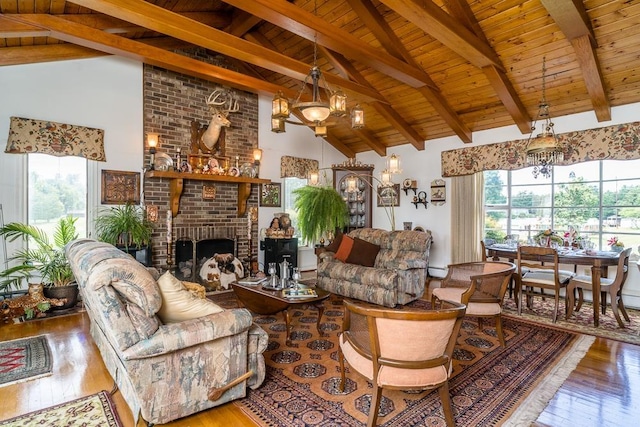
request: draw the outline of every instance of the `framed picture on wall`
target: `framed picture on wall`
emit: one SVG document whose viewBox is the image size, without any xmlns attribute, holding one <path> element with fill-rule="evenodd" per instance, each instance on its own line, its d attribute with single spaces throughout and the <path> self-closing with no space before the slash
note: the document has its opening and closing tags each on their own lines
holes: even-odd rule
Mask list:
<svg viewBox="0 0 640 427">
<path fill-rule="evenodd" d="M 133 172 L 109 170 L 101 170 L 101 204 L 124 204 L 129 203 L 137 205 L 140 203 L 140 174 L 137 172 Z"/>
<path fill-rule="evenodd" d="M 377 189 L 378 196 L 377 197 L 377 207 L 392 206 L 396 207 L 400 205 L 400 184 L 393 184 L 393 190 L 389 187 L 385 187 L 379 186 Z"/>
<path fill-rule="evenodd" d="M 260 206 L 265 207 L 281 207 L 281 183 L 270 183 L 268 184 L 261 184 L 260 199 Z"/>
</svg>

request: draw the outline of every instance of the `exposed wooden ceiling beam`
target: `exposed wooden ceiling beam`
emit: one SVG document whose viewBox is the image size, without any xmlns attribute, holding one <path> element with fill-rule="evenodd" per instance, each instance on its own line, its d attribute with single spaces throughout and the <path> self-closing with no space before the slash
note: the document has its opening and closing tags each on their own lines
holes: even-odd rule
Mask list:
<svg viewBox="0 0 640 427">
<path fill-rule="evenodd" d="M 242 39 L 165 9 L 146 2 L 142 0 L 73 0 L 77 4 L 128 21 L 147 28 L 244 61 L 299 80 L 303 81 L 309 71 L 309 65 Z M 377 92 L 361 86 L 328 73 L 323 73 L 324 78 L 331 84 L 339 86 L 345 91 L 365 97 L 371 100 L 375 99 L 383 101 Z"/>
<path fill-rule="evenodd" d="M 500 66 L 490 65 L 481 68 L 482 70 L 515 123 L 523 134 L 531 133 L 531 118 L 524 104 L 519 97 L 511 82 L 503 70 L 504 68 L 500 61 Z M 489 46 L 490 44 L 476 18 L 466 0 L 446 0 L 445 5 L 453 17 L 459 20 L 466 27 Z"/>
<path fill-rule="evenodd" d="M 241 10 L 237 10 L 234 14 L 231 23 L 224 30 L 228 33 L 237 37 L 242 38 L 247 33 L 251 30 L 263 20 Z"/>
<path fill-rule="evenodd" d="M 314 15 L 297 6 L 284 1 L 260 0 L 224 0 L 225 2 L 250 13 L 312 42 L 317 39 L 317 43 L 343 55 L 352 60 L 356 60 L 369 66 L 395 79 L 415 88 L 427 85 L 433 85 L 433 83 L 423 70 L 412 66 L 365 43 L 345 30 L 332 25 L 321 18 Z"/>
<path fill-rule="evenodd" d="M 419 150 L 424 150 L 424 138 L 416 131 L 390 105 L 377 102 L 374 102 L 370 105 L 381 115 L 416 148 Z M 321 46 L 321 51 L 334 67 L 344 71 L 345 75 L 362 84 L 368 84 L 366 80 L 350 62 L 340 54 L 331 51 Z"/>
<path fill-rule="evenodd" d="M 480 68 L 491 65 L 501 67 L 500 61 L 493 49 L 469 30 L 445 12 L 437 5 L 430 0 L 379 0 L 385 5 L 430 35 L 477 67 Z"/>
<path fill-rule="evenodd" d="M 272 94 L 280 90 L 286 93 L 292 93 L 289 89 L 236 72 L 209 64 L 158 48 L 68 21 L 51 15 L 38 14 L 3 15 L 9 19 L 51 31 L 51 37 L 71 43 L 100 51 L 133 59 L 180 73 L 197 77 L 254 93 Z"/>
<path fill-rule="evenodd" d="M 107 55 L 105 53 L 88 48 L 71 44 L 52 44 L 50 45 L 40 45 L 2 48 L 0 58 L 0 66 L 27 64 L 49 62 L 77 59 L 82 59 Z"/>
<path fill-rule="evenodd" d="M 606 121 L 611 120 L 611 105 L 607 94 L 601 69 L 596 50 L 597 44 L 590 20 L 586 12 L 583 2 L 579 0 L 540 0 L 543 5 L 571 43 L 575 51 L 589 95 L 598 121 Z"/>
</svg>

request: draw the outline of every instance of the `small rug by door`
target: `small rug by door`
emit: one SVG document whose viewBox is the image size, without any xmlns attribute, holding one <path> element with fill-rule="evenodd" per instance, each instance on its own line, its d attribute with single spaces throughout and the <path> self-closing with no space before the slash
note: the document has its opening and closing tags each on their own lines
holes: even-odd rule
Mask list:
<svg viewBox="0 0 640 427">
<path fill-rule="evenodd" d="M 586 352 L 595 338 L 517 320 L 504 320 L 504 330 L 508 345 L 504 348 L 500 347 L 492 323 L 486 321 L 484 331 L 479 331 L 475 319 L 467 318 L 463 323 L 454 356 L 454 372 L 449 384 L 457 426 L 529 425 L 540 413 Z M 316 330 L 317 310 L 296 310 L 293 314 L 293 346 L 285 345 L 285 325 L 281 314 L 270 316 L 256 316 L 255 321 L 269 333 L 270 341 L 265 356 L 267 367 L 267 378 L 258 390 L 249 390 L 246 398 L 234 402 L 259 426 L 358 426 L 366 424 L 372 388 L 364 378 L 353 372 L 347 374 L 346 393 L 338 392 L 339 375 L 337 336 L 341 329 L 344 310 L 340 298 L 326 301 L 322 327 L 329 337 L 320 337 Z M 386 427 L 445 425 L 439 397 L 436 391 L 422 393 L 384 390 L 383 394 L 379 424 Z M 425 308 L 430 305 L 427 301 L 419 301 L 412 305 Z M 225 297 L 224 305 L 232 307 L 232 299 Z M 515 411 L 522 406 L 526 411 Z"/>
<path fill-rule="evenodd" d="M 0 386 L 3 386 L 19 382 L 37 378 L 51 374 L 52 364 L 52 359 L 51 352 L 46 337 L 42 335 L 37 336 L 8 341 L 4 341 L 0 342 Z"/>
<path fill-rule="evenodd" d="M 550 326 L 591 335 L 625 342 L 640 345 L 640 311 L 628 308 L 626 310 L 630 318 L 630 322 L 623 321 L 626 327 L 620 328 L 614 316 L 610 306 L 608 305 L 605 316 L 600 312 L 599 321 L 599 326 L 595 327 L 593 321 L 593 305 L 586 301 L 579 312 L 574 311 L 572 317 L 568 319 L 565 318 L 565 306 L 562 298 L 560 304 L 560 316 L 555 324 L 552 320 L 554 302 L 552 297 L 544 299 L 534 298 L 532 309 L 524 309 L 522 315 L 518 316 L 516 305 L 512 298 L 505 297 L 504 312 L 513 318 L 526 320 Z"/>
<path fill-rule="evenodd" d="M 95 427 L 121 427 L 122 425 L 110 395 L 107 391 L 100 391 L 102 392 L 57 405 L 0 422 L 0 426 L 23 427 L 32 426 L 65 427 L 72 426 Z"/>
</svg>

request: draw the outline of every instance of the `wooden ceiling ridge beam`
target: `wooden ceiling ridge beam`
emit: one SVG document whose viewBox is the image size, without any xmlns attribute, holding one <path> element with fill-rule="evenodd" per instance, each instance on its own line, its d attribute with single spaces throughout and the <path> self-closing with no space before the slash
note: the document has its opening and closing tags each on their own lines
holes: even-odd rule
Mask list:
<svg viewBox="0 0 640 427">
<path fill-rule="evenodd" d="M 250 42 L 176 13 L 170 11 L 142 0 L 74 0 L 74 3 L 97 11 L 194 44 L 290 77 L 303 82 L 309 71 L 309 65 Z M 383 101 L 379 93 L 328 73 L 324 73 L 324 78 L 331 84 L 342 87 L 344 91 L 353 93 L 371 100 L 378 100 Z"/>
<path fill-rule="evenodd" d="M 563 33 L 571 43 L 573 47 L 584 78 L 586 88 L 591 98 L 592 105 L 599 122 L 611 120 L 611 104 L 605 86 L 603 75 L 596 50 L 597 43 L 589 17 L 582 1 L 574 0 L 541 0 L 541 2 Z"/>
<path fill-rule="evenodd" d="M 391 105 L 377 102 L 372 102 L 371 106 L 390 123 L 392 127 L 406 138 L 408 142 L 412 144 L 417 150 L 424 150 L 425 146 L 425 139 L 414 129 L 411 126 Z M 369 84 L 366 80 L 358 71 L 344 56 L 323 47 L 319 48 L 323 54 L 331 63 L 334 67 L 340 69 L 349 77 L 362 84 Z"/>
<path fill-rule="evenodd" d="M 325 21 L 320 17 L 286 1 L 260 0 L 222 0 L 231 5 L 246 11 L 262 19 L 299 36 L 335 51 L 352 60 L 356 60 L 411 87 L 418 88 L 425 85 L 435 86 L 433 82 L 422 69 L 410 65 L 362 41 L 348 32 Z"/>
<path fill-rule="evenodd" d="M 72 44 L 65 43 L 63 44 L 37 45 L 29 46 L 4 47 L 0 49 L 2 53 L 0 56 L 0 66 L 18 65 L 49 62 L 91 58 L 108 55 L 106 53 L 92 49 Z"/>
<path fill-rule="evenodd" d="M 81 46 L 107 53 L 122 56 L 184 74 L 193 76 L 253 93 L 272 94 L 279 90 L 288 91 L 286 88 L 230 70 L 200 61 L 156 47 L 111 34 L 54 16 L 45 14 L 14 14 L 5 16 L 10 19 L 51 31 L 51 37 Z"/>
<path fill-rule="evenodd" d="M 474 65 L 479 68 L 491 65 L 502 68 L 499 58 L 492 48 L 484 41 L 444 11 L 440 7 L 430 0 L 379 0 L 385 5 L 410 22 Z"/>
<path fill-rule="evenodd" d="M 415 67 L 420 67 L 384 19 L 379 13 L 370 0 L 348 0 L 351 7 L 383 46 L 389 53 Z M 425 75 L 434 83 L 418 89 L 443 119 L 464 143 L 472 143 L 472 132 L 464 123 L 457 113 L 450 105 L 438 89 L 434 90 L 437 86 L 425 72 Z M 383 113 L 379 111 L 386 119 L 397 125 L 399 116 L 392 108 L 387 108 Z M 416 140 L 412 138 L 408 140 L 419 150 L 424 149 L 424 139 Z"/>
<path fill-rule="evenodd" d="M 494 90 L 519 129 L 524 134 L 530 133 L 531 129 L 531 118 L 524 104 L 504 71 L 504 67 L 500 60 L 500 66 L 490 65 L 481 68 Z M 490 44 L 476 18 L 466 0 L 446 0 L 445 5 L 449 13 L 488 45 Z"/>
</svg>

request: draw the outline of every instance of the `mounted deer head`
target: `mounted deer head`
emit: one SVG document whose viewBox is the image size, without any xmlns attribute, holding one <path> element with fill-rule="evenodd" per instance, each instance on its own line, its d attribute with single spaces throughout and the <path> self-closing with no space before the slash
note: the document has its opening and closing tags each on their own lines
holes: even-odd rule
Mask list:
<svg viewBox="0 0 640 427">
<path fill-rule="evenodd" d="M 222 127 L 230 127 L 230 122 L 227 118 L 229 113 L 239 111 L 238 101 L 224 91 L 217 89 L 210 94 L 206 101 L 212 115 L 210 122 L 207 129 L 202 136 L 202 151 L 205 152 L 205 148 L 209 152 L 213 153 L 219 139 Z"/>
</svg>

